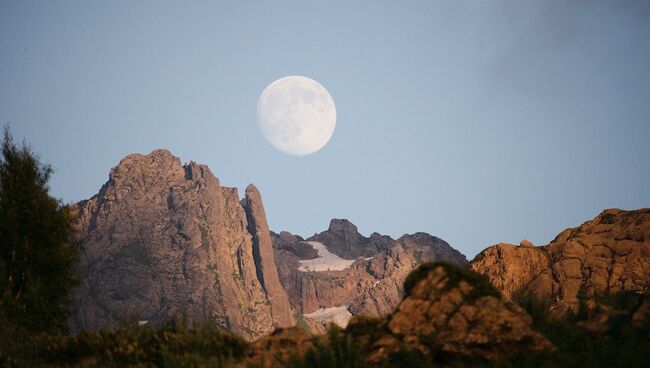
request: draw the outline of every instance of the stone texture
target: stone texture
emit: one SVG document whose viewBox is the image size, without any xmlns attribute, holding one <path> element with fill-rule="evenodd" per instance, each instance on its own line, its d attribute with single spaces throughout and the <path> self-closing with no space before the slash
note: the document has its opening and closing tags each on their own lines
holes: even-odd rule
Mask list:
<svg viewBox="0 0 650 368">
<path fill-rule="evenodd" d="M 69 320 L 72 330 L 112 327 L 119 322 L 136 318 L 157 324 L 173 316 L 185 316 L 191 321 L 213 321 L 218 325 L 248 338 L 254 338 L 270 332 L 277 326 L 290 324 L 290 311 L 281 309 L 287 305 L 272 270 L 274 261 L 269 252 L 270 241 L 262 235 L 267 226 L 258 191 L 251 190 L 247 200 L 251 212 L 248 216 L 240 202 L 236 188 L 223 187 L 206 166 L 192 163 L 184 165 L 167 150 L 156 150 L 148 155 L 133 154 L 126 157 L 110 172 L 108 181 L 94 197 L 76 204 L 78 237 L 86 247 L 78 268 L 83 283 L 76 291 L 74 298 L 76 312 Z M 254 238 L 259 254 L 254 257 Z M 248 218 L 255 222 L 250 227 Z"/>
<path fill-rule="evenodd" d="M 492 283 L 508 297 L 519 291 L 533 293 L 540 299 L 551 302 L 551 311 L 557 315 L 562 315 L 570 311 L 577 311 L 579 304 L 579 297 L 584 297 L 588 307 L 594 305 L 595 295 L 613 294 L 625 290 L 645 292 L 650 284 L 650 209 L 627 211 L 616 209 L 609 209 L 604 211 L 594 219 L 586 222 L 578 227 L 564 230 L 550 244 L 540 247 L 532 247 L 523 244 L 519 247 L 503 244 L 490 247 L 479 254 L 471 264 L 472 269 L 488 276 Z"/>
<path fill-rule="evenodd" d="M 387 333 L 376 341 L 368 359 L 372 363 L 386 362 L 391 354 L 403 349 L 416 350 L 426 356 L 434 357 L 438 354 L 459 357 L 467 356 L 478 357 L 488 360 L 498 359 L 521 352 L 554 349 L 553 345 L 543 336 L 532 328 L 532 318 L 516 305 L 500 297 L 494 292 L 485 292 L 485 287 L 474 283 L 469 279 L 452 275 L 457 272 L 460 267 L 448 265 L 434 265 L 416 284 L 387 321 Z"/>
<path fill-rule="evenodd" d="M 245 193 L 245 197 L 242 202 L 247 215 L 249 231 L 253 236 L 253 253 L 257 267 L 258 277 L 267 295 L 270 302 L 271 311 L 275 321 L 277 321 L 276 327 L 292 326 L 294 323 L 291 309 L 287 295 L 279 280 L 277 269 L 275 262 L 270 232 L 260 193 L 254 185 L 250 184 L 246 189 Z"/>
<path fill-rule="evenodd" d="M 315 323 L 302 316 L 324 308 L 346 306 L 353 315 L 375 316 L 384 316 L 392 312 L 402 299 L 404 278 L 418 265 L 426 261 L 445 260 L 461 264 L 467 263 L 465 257 L 442 240 L 424 233 L 403 236 L 397 240 L 375 233 L 367 238 L 358 233 L 357 228 L 347 220 L 333 219 L 328 230 L 304 240 L 288 233 L 272 234 L 276 262 L 280 280 L 287 293 L 301 325 L 306 327 L 313 333 L 322 333 L 327 329 L 327 323 Z M 329 251 L 344 259 L 357 260 L 348 268 L 341 271 L 304 272 L 298 270 L 300 260 L 311 259 L 317 256 L 311 252 L 312 247 L 303 241 L 317 241 L 323 243 Z"/>
</svg>

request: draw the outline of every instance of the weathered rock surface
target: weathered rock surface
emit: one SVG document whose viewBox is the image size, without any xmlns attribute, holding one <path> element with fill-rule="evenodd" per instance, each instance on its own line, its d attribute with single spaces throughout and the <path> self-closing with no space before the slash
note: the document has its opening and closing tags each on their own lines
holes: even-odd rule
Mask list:
<svg viewBox="0 0 650 368">
<path fill-rule="evenodd" d="M 86 247 L 79 266 L 82 283 L 75 294 L 76 312 L 69 322 L 73 330 L 111 327 L 122 321 L 135 318 L 157 324 L 173 316 L 185 316 L 192 321 L 212 321 L 222 327 L 248 338 L 254 338 L 268 333 L 278 326 L 287 326 L 292 322 L 287 298 L 277 278 L 265 216 L 259 192 L 250 186 L 242 207 L 236 188 L 223 187 L 206 166 L 192 163 L 184 165 L 167 150 L 157 150 L 147 155 L 134 154 L 126 157 L 110 173 L 109 179 L 97 195 L 76 205 L 78 236 Z"/>
<path fill-rule="evenodd" d="M 404 278 L 418 265 L 426 261 L 445 260 L 461 264 L 467 263 L 465 257 L 442 240 L 427 234 L 421 233 L 406 235 L 397 240 L 375 233 L 367 238 L 358 233 L 356 226 L 346 220 L 333 219 L 328 230 L 305 239 L 286 233 L 272 234 L 276 263 L 278 267 L 280 281 L 286 290 L 300 323 L 315 333 L 324 332 L 328 323 L 321 320 L 315 322 L 304 316 L 321 310 L 346 307 L 352 315 L 384 316 L 392 312 L 402 299 Z M 354 261 L 351 265 L 341 270 L 310 272 L 301 271 L 301 261 L 312 260 L 319 256 L 307 242 L 318 242 L 323 244 L 328 251 L 343 259 Z M 341 264 L 333 264 L 331 269 L 337 269 Z"/>
<path fill-rule="evenodd" d="M 551 311 L 557 315 L 562 315 L 570 311 L 577 311 L 582 297 L 588 307 L 593 306 L 597 295 L 614 294 L 621 291 L 646 292 L 650 283 L 650 209 L 627 211 L 616 209 L 609 209 L 604 211 L 594 219 L 574 228 L 567 229 L 558 235 L 550 244 L 540 247 L 532 247 L 528 244 L 523 244 L 518 247 L 506 244 L 492 246 L 481 252 L 471 264 L 471 269 L 486 275 L 494 285 L 503 291 L 504 295 L 509 296 L 520 291 L 533 294 L 541 300 L 551 301 Z"/>
<path fill-rule="evenodd" d="M 429 264 L 415 272 L 418 276 L 411 281 L 413 285 L 395 312 L 387 319 L 387 332 L 375 342 L 373 350 L 368 359 L 372 363 L 379 363 L 387 361 L 392 353 L 402 350 L 414 350 L 433 359 L 440 354 L 457 357 L 478 357 L 488 360 L 501 358 L 521 352 L 553 349 L 553 345 L 547 339 L 532 328 L 532 318 L 516 305 L 502 298 L 497 290 L 469 270 L 448 264 L 435 263 Z"/>
<path fill-rule="evenodd" d="M 279 326 L 290 326 L 294 324 L 292 312 L 287 295 L 280 282 L 278 276 L 277 268 L 275 263 L 271 237 L 260 193 L 254 185 L 250 184 L 246 189 L 245 194 L 245 198 L 241 201 L 247 215 L 249 231 L 253 237 L 253 254 L 255 262 L 257 266 L 258 278 L 268 297 L 273 317 Z"/>
</svg>

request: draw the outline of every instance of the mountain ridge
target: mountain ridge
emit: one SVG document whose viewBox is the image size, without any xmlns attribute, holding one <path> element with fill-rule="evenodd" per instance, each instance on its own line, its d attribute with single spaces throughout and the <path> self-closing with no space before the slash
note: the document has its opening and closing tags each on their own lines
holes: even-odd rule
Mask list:
<svg viewBox="0 0 650 368">
<path fill-rule="evenodd" d="M 427 260 L 448 259 L 464 264 L 467 259 L 441 239 L 424 233 L 405 235 L 396 240 L 376 232 L 367 237 L 361 235 L 354 224 L 344 219 L 332 219 L 327 230 L 305 239 L 285 231 L 277 233 L 270 232 L 260 190 L 250 183 L 241 198 L 237 188 L 223 186 L 206 165 L 191 162 L 184 164 L 166 149 L 157 149 L 148 154 L 129 154 L 110 170 L 109 178 L 96 195 L 75 205 L 77 234 L 75 240 L 85 244 L 86 248 L 78 267 L 82 282 L 72 295 L 76 312 L 70 319 L 71 330 L 111 328 L 122 322 L 136 318 L 143 323 L 160 324 L 173 316 L 183 314 L 192 322 L 211 321 L 221 328 L 232 331 L 248 339 L 254 339 L 280 328 L 302 323 L 315 333 L 324 332 L 330 315 L 337 320 L 345 320 L 354 314 L 384 315 L 394 309 L 401 298 L 402 281 L 415 266 Z M 306 315 L 314 316 L 322 321 L 309 320 Z M 320 297 L 313 298 L 317 289 Z M 335 267 L 326 262 L 338 263 Z"/>
</svg>

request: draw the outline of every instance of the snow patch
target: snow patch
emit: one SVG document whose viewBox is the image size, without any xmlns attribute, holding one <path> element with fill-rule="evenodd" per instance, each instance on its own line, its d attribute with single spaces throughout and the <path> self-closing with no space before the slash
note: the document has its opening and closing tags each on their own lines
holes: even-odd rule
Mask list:
<svg viewBox="0 0 650 368">
<path fill-rule="evenodd" d="M 349 311 L 347 305 L 342 306 L 326 308 L 321 308 L 311 313 L 303 314 L 303 316 L 314 321 L 327 324 L 332 323 L 337 325 L 342 328 L 346 327 L 352 315 Z"/>
<path fill-rule="evenodd" d="M 343 259 L 336 255 L 328 251 L 325 245 L 319 242 L 313 241 L 307 241 L 306 243 L 312 246 L 317 252 L 318 258 L 306 260 L 299 260 L 300 265 L 298 270 L 304 272 L 338 271 L 346 269 L 352 265 L 356 261 Z"/>
</svg>

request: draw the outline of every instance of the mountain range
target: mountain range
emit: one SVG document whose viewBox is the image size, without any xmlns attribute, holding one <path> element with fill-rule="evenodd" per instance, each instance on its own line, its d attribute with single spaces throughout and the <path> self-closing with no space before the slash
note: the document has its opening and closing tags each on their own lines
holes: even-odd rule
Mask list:
<svg viewBox="0 0 650 368">
<path fill-rule="evenodd" d="M 549 342 L 530 329 L 530 317 L 510 301 L 523 294 L 549 302 L 549 310 L 558 317 L 584 309 L 597 310 L 600 316 L 589 327 L 596 329 L 613 314 L 600 304 L 602 296 L 622 292 L 646 294 L 650 280 L 650 208 L 630 211 L 610 209 L 577 227 L 564 230 L 550 244 L 538 247 L 525 240 L 518 245 L 498 244 L 487 248 L 471 261 L 442 239 L 425 233 L 406 234 L 396 239 L 376 232 L 365 238 L 348 219 L 332 219 L 326 231 L 304 238 L 286 231 L 270 231 L 260 191 L 251 183 L 240 198 L 237 188 L 223 187 L 207 166 L 194 163 L 183 164 L 167 150 L 156 150 L 147 155 L 131 154 L 110 171 L 108 180 L 94 197 L 75 204 L 77 239 L 85 249 L 78 268 L 83 283 L 74 292 L 75 312 L 69 322 L 72 331 L 112 328 L 125 321 L 159 325 L 173 316 L 183 316 L 193 322 L 209 322 L 251 340 L 273 339 L 272 331 L 293 331 L 287 327 L 296 326 L 305 333 L 320 335 L 333 323 L 345 328 L 356 316 L 384 318 L 387 334 L 379 340 L 372 356 L 380 358 L 409 340 L 416 349 L 423 334 L 437 331 L 456 343 L 453 351 L 466 351 L 478 341 L 515 341 L 535 350 L 550 348 Z M 429 273 L 430 283 L 418 287 L 415 293 L 406 290 L 407 276 L 420 265 L 443 261 L 486 276 L 490 286 L 484 298 L 460 298 L 481 283 L 455 285 L 458 290 L 440 286 L 451 269 Z M 503 337 L 493 330 L 496 316 L 510 323 Z M 636 313 L 645 316 L 650 309 L 647 297 Z M 497 354 L 492 344 L 485 357 Z M 444 321 L 435 318 L 446 314 Z"/>
<path fill-rule="evenodd" d="M 73 331 L 114 327 L 123 321 L 136 320 L 140 323 L 160 324 L 173 316 L 181 315 L 194 322 L 214 322 L 219 326 L 250 339 L 258 338 L 278 328 L 299 324 L 313 333 L 322 333 L 331 322 L 345 326 L 352 315 L 385 316 L 397 306 L 402 296 L 402 284 L 409 272 L 422 262 L 443 260 L 466 265 L 467 259 L 443 240 L 425 233 L 407 234 L 396 240 L 374 232 L 368 239 L 361 235 L 353 224 L 343 219 L 333 219 L 327 230 L 306 239 L 285 231 L 278 233 L 270 232 L 260 192 L 253 184 L 247 187 L 243 198 L 239 197 L 237 188 L 223 187 L 207 166 L 194 163 L 183 164 L 167 150 L 156 150 L 147 155 L 131 154 L 110 171 L 109 178 L 96 195 L 75 205 L 77 240 L 86 247 L 78 268 L 83 282 L 74 295 L 75 312 L 69 325 Z"/>
</svg>

